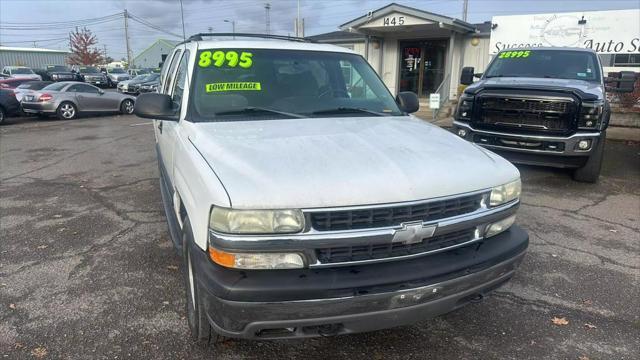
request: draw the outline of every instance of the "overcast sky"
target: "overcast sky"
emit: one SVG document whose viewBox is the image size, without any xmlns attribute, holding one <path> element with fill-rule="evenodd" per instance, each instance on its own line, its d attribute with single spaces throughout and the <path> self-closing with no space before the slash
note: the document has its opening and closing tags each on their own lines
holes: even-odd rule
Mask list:
<svg viewBox="0 0 640 360">
<path fill-rule="evenodd" d="M 49 0 L 0 0 L 0 43 L 5 46 L 32 47 L 35 40 L 38 47 L 68 49 L 68 33 L 73 27 L 68 25 L 28 30 L 10 30 L 5 28 L 16 23 L 28 25 L 79 20 L 105 16 L 122 12 L 125 8 L 131 13 L 169 32 L 182 34 L 179 0 Z M 193 33 L 206 31 L 211 26 L 215 32 L 231 32 L 231 25 L 223 20 L 235 20 L 237 32 L 265 32 L 265 0 L 183 0 L 187 36 Z M 468 22 L 475 23 L 489 20 L 495 15 L 640 8 L 640 0 L 469 0 Z M 300 12 L 305 21 L 307 36 L 337 30 L 339 25 L 393 2 L 374 0 L 300 0 Z M 118 59 L 125 57 L 124 22 L 122 18 L 100 24 L 88 26 L 97 36 L 101 50 L 106 44 L 108 56 Z M 297 0 L 270 0 L 271 8 L 270 16 L 272 33 L 287 35 L 293 33 L 293 24 L 297 9 Z M 402 0 L 397 3 L 452 17 L 462 18 L 462 0 Z M 170 35 L 151 29 L 133 21 L 129 21 L 132 52 L 136 55 L 158 38 L 177 39 Z"/>
</svg>

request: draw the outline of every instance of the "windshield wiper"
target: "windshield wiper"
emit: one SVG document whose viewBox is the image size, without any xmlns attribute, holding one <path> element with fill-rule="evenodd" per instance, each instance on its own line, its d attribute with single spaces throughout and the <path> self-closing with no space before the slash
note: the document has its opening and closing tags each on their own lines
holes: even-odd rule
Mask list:
<svg viewBox="0 0 640 360">
<path fill-rule="evenodd" d="M 247 107 L 239 109 L 217 112 L 213 114 L 217 116 L 220 115 L 236 115 L 258 113 L 270 113 L 275 114 L 282 115 L 294 118 L 306 118 L 306 116 L 299 114 L 281 111 L 275 109 L 260 107 Z"/>
<path fill-rule="evenodd" d="M 318 110 L 311 113 L 312 115 L 327 114 L 351 113 L 358 113 L 356 112 L 366 113 L 378 116 L 389 116 L 390 114 L 378 112 L 362 108 L 344 107 L 337 107 L 337 108 Z"/>
</svg>

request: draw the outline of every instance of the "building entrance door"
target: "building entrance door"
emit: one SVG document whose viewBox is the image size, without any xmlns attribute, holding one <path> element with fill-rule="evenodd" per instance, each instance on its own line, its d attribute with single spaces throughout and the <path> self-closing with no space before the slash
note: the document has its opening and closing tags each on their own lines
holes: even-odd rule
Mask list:
<svg viewBox="0 0 640 360">
<path fill-rule="evenodd" d="M 416 93 L 420 97 L 427 97 L 437 89 L 444 79 L 445 63 L 447 48 L 447 40 L 419 40 L 417 41 L 409 41 L 400 43 L 401 64 L 400 69 L 400 91 L 411 91 Z"/>
</svg>

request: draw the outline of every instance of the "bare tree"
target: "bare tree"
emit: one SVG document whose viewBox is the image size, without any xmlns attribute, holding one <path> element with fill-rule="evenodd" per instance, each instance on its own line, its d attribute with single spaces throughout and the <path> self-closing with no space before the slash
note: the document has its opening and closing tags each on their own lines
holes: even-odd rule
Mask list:
<svg viewBox="0 0 640 360">
<path fill-rule="evenodd" d="M 71 64 L 93 65 L 103 62 L 103 57 L 100 51 L 94 46 L 97 44 L 97 40 L 96 36 L 92 34 L 90 30 L 86 28 L 80 29 L 76 28 L 76 30 L 70 34 L 70 46 L 71 54 L 67 61 Z"/>
</svg>

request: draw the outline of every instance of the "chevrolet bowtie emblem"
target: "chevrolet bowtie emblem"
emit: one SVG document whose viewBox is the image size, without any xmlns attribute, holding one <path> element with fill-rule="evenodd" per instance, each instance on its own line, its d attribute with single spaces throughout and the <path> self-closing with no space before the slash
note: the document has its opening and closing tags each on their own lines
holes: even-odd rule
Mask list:
<svg viewBox="0 0 640 360">
<path fill-rule="evenodd" d="M 392 243 L 397 243 L 412 244 L 421 242 L 423 239 L 427 238 L 432 237 L 436 229 L 437 225 L 423 225 L 422 221 L 417 221 L 413 222 L 406 222 L 401 224 L 402 228 L 394 231 Z"/>
</svg>

